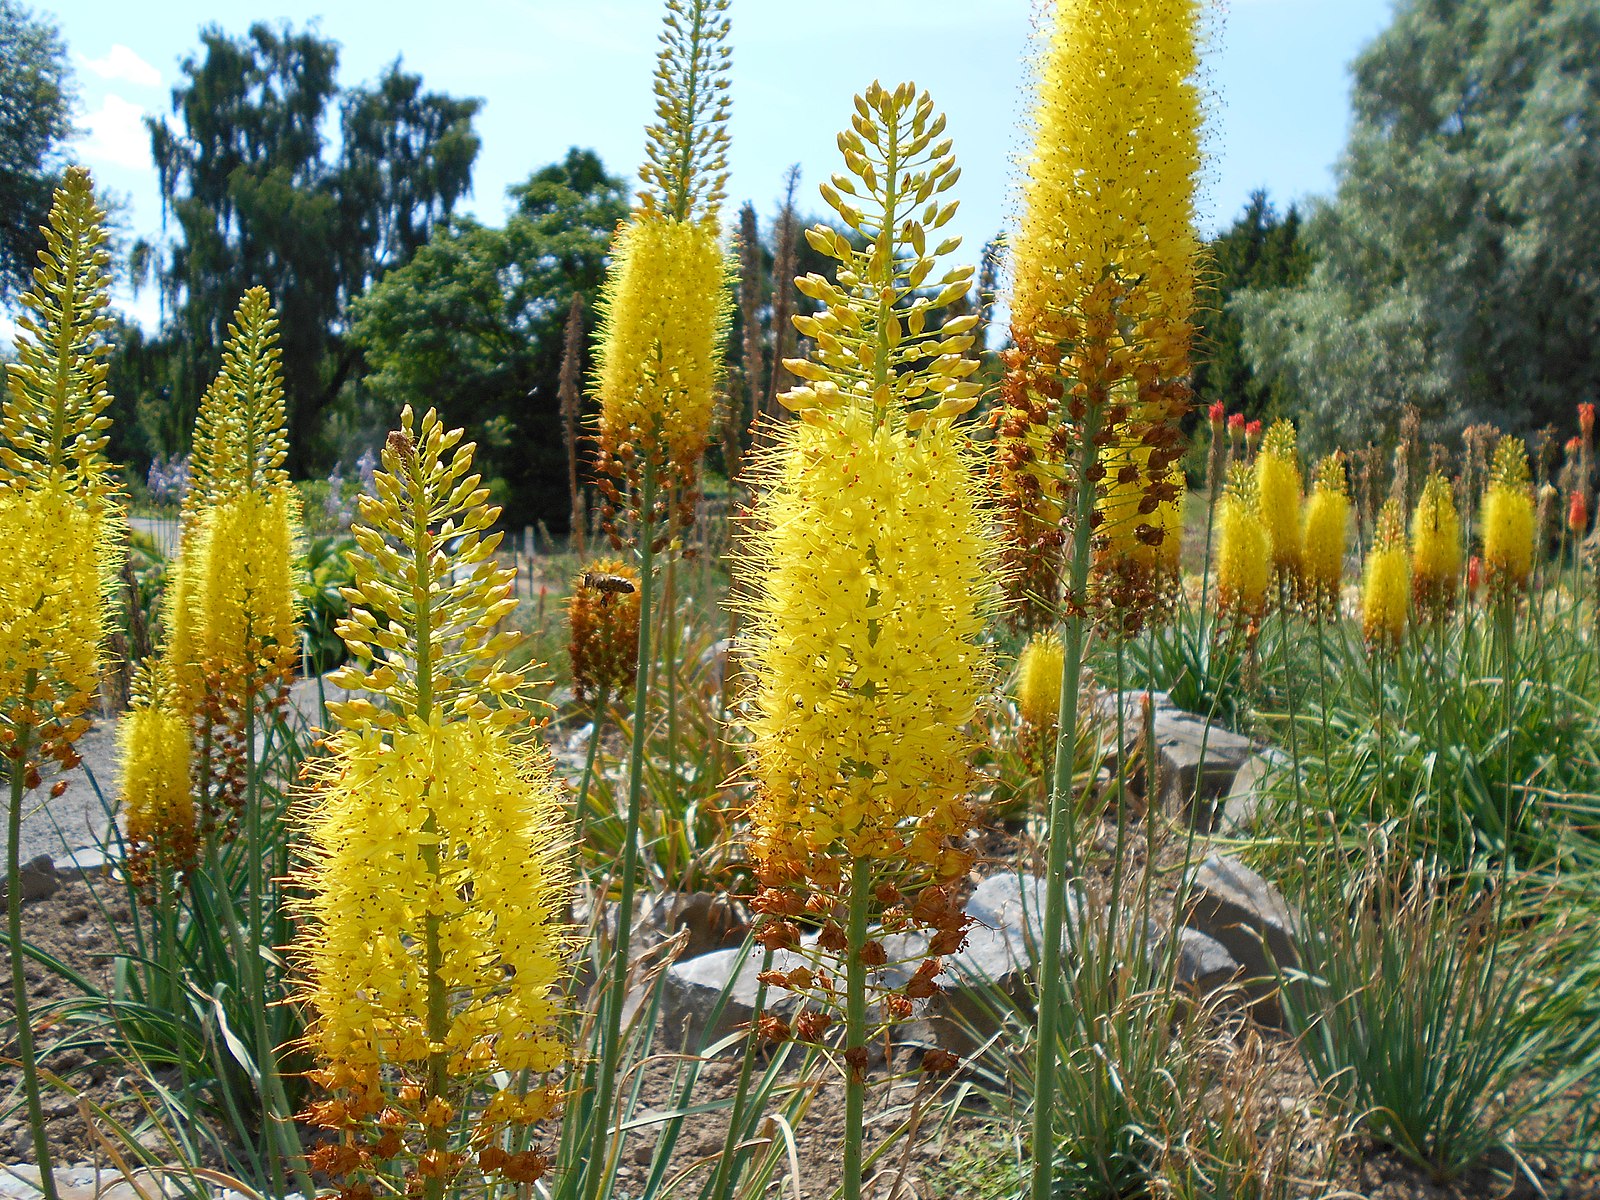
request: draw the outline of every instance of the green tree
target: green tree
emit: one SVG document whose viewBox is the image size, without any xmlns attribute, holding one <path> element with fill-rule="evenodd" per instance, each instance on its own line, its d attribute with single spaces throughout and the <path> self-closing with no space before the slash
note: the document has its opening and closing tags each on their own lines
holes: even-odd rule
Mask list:
<svg viewBox="0 0 1600 1200">
<path fill-rule="evenodd" d="M 467 190 L 479 143 L 471 123 L 482 102 L 423 91 L 421 79 L 392 63 L 374 87 L 339 91 L 337 46 L 311 33 L 256 24 L 240 39 L 211 26 L 201 32 L 202 52 L 186 58 L 171 103 L 179 123 L 148 119 L 166 215 L 177 232 L 156 270 L 172 319 L 164 337 L 175 358 L 170 380 L 174 428 L 188 429 L 201 393 L 217 367 L 228 317 L 249 285 L 266 285 L 280 313 L 293 468 L 303 471 L 315 457 L 324 414 L 359 360 L 343 335 L 345 308 L 387 270 L 408 260 Z M 330 155 L 324 134 L 326 120 L 336 106 L 340 123 L 339 153 Z"/>
<path fill-rule="evenodd" d="M 1302 284 L 1311 270 L 1311 257 L 1300 235 L 1301 217 L 1293 204 L 1281 218 L 1263 190 L 1256 190 L 1232 225 L 1208 242 L 1209 268 L 1197 298 L 1198 313 L 1194 358 L 1195 407 L 1202 412 L 1214 401 L 1222 401 L 1229 411 L 1243 411 L 1251 418 L 1276 415 L 1289 405 L 1272 387 L 1257 379 L 1244 352 L 1239 317 L 1227 307 L 1234 296 L 1248 289 L 1267 290 Z"/>
<path fill-rule="evenodd" d="M 40 233 L 64 164 L 59 147 L 71 133 L 72 77 L 64 44 L 57 27 L 14 0 L 0 0 L 0 302 L 8 301 L 28 287 L 38 251 L 44 244 Z"/>
<path fill-rule="evenodd" d="M 352 337 L 371 371 L 363 386 L 377 402 L 377 411 L 345 415 L 346 422 L 386 429 L 402 404 L 441 407 L 479 443 L 478 465 L 496 485 L 512 520 L 546 520 L 554 531 L 566 529 L 569 511 L 558 386 L 564 327 L 573 292 L 581 293 L 591 313 L 613 231 L 628 209 L 624 181 L 608 175 L 593 151 L 572 149 L 563 162 L 545 167 L 509 191 L 517 207 L 500 229 L 464 217 L 444 223 L 406 265 L 389 271 L 353 307 Z"/>
<path fill-rule="evenodd" d="M 1353 133 L 1339 168 L 1337 195 L 1314 212 L 1306 231 L 1318 263 L 1300 288 L 1246 292 L 1233 302 L 1256 373 L 1302 396 L 1316 434 L 1360 438 L 1392 432 L 1404 404 L 1416 405 L 1434 437 L 1484 419 L 1518 431 L 1571 418 L 1571 405 L 1600 391 L 1600 150 L 1600 8 L 1591 0 L 1401 0 L 1392 24 L 1355 61 Z"/>
</svg>

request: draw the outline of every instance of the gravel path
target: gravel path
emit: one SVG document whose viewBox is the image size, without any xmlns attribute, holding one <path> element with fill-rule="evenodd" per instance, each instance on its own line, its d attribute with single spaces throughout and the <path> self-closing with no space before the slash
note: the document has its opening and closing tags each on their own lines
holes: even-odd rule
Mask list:
<svg viewBox="0 0 1600 1200">
<path fill-rule="evenodd" d="M 20 841 L 20 862 L 46 853 L 59 860 L 71 851 L 98 843 L 107 828 L 108 814 L 115 811 L 120 793 L 120 767 L 116 750 L 116 718 L 97 722 L 77 743 L 83 765 L 67 773 L 49 772 L 43 786 L 25 797 Z M 298 680 L 291 689 L 291 707 L 297 718 L 315 726 L 319 715 L 318 680 Z M 68 786 L 60 797 L 50 799 L 51 784 L 64 777 Z M 9 840 L 4 822 L 0 822 L 0 851 L 6 850 Z"/>
</svg>

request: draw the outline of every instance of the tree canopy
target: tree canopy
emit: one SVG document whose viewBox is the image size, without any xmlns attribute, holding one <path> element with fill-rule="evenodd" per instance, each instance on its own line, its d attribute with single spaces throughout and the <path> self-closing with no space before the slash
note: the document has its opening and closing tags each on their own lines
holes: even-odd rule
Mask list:
<svg viewBox="0 0 1600 1200">
<path fill-rule="evenodd" d="M 164 333 L 175 351 L 163 440 L 178 445 L 218 361 L 229 315 L 247 286 L 266 285 L 281 315 L 285 383 L 296 469 L 304 470 L 316 450 L 325 412 L 357 363 L 343 335 L 345 307 L 388 268 L 407 261 L 468 190 L 479 142 L 471 123 L 482 102 L 424 91 L 420 77 L 405 72 L 397 59 L 373 86 L 338 89 L 338 46 L 312 32 L 257 23 L 237 39 L 212 26 L 201 31 L 202 51 L 185 59 L 171 101 L 177 123 L 148 119 L 166 217 L 176 234 L 157 272 L 172 324 Z M 326 118 L 337 109 L 340 133 L 337 153 L 330 153 L 324 133 Z"/>
<path fill-rule="evenodd" d="M 1194 388 L 1196 409 L 1202 409 L 1219 400 L 1231 411 L 1242 411 L 1252 418 L 1277 415 L 1290 406 L 1287 399 L 1255 375 L 1244 353 L 1239 317 L 1227 307 L 1234 296 L 1248 289 L 1275 289 L 1302 283 L 1310 272 L 1311 258 L 1300 234 L 1302 221 L 1294 204 L 1281 217 L 1264 190 L 1256 190 L 1231 226 L 1207 242 L 1208 268 L 1197 296 L 1198 315 L 1194 358 Z"/>
<path fill-rule="evenodd" d="M 13 0 L 0 0 L 0 302 L 26 290 L 42 239 L 38 229 L 44 223 L 62 168 L 60 145 L 71 134 L 72 76 L 63 39 L 55 25 Z"/>
<path fill-rule="evenodd" d="M 1300 288 L 1248 292 L 1234 301 L 1249 356 L 1260 374 L 1302 396 L 1313 432 L 1364 435 L 1392 430 L 1404 405 L 1415 404 L 1436 436 L 1484 419 L 1518 431 L 1570 416 L 1571 405 L 1600 391 L 1600 140 L 1600 9 L 1590 0 L 1400 0 L 1392 25 L 1354 63 L 1354 124 L 1333 199 L 1316 210 L 1306 229 L 1318 263 Z"/>
<path fill-rule="evenodd" d="M 502 228 L 461 217 L 441 224 L 408 264 L 387 273 L 353 308 L 352 337 L 371 371 L 364 384 L 384 408 L 371 423 L 383 428 L 402 404 L 436 405 L 466 427 L 479 446 L 478 462 L 486 477 L 502 480 L 500 498 L 516 515 L 544 517 L 563 527 L 569 503 L 558 389 L 564 325 L 574 292 L 582 295 L 589 311 L 601 280 L 613 231 L 628 209 L 625 183 L 609 175 L 593 151 L 572 149 L 561 163 L 549 165 L 509 191 L 517 207 Z"/>
</svg>

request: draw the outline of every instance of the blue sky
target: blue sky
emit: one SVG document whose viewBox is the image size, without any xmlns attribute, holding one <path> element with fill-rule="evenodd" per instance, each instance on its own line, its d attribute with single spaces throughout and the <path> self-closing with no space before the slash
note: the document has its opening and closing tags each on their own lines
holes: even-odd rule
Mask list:
<svg viewBox="0 0 1600 1200">
<path fill-rule="evenodd" d="M 654 0 L 264 0 L 225 18 L 215 1 L 44 0 L 67 42 L 81 91 L 75 156 L 128 202 L 128 233 L 149 238 L 160 232 L 159 194 L 141 116 L 168 113 L 181 58 L 197 50 L 199 27 L 213 20 L 235 34 L 257 19 L 316 25 L 341 46 L 340 82 L 369 81 L 398 56 L 433 89 L 486 100 L 476 124 L 483 144 L 466 210 L 494 222 L 506 212 L 505 189 L 575 145 L 595 148 L 612 172 L 631 176 L 641 158 L 661 4 Z M 946 111 L 962 173 L 956 231 L 967 239 L 958 256 L 969 261 L 1012 214 L 1013 162 L 1024 146 L 1020 129 L 1036 0 L 733 0 L 731 202 L 753 199 L 764 218 L 776 209 L 787 167 L 801 164 L 803 208 L 820 209 L 815 183 L 837 169 L 834 134 L 848 119 L 851 96 L 872 80 L 915 80 Z M 1205 71 L 1210 110 L 1202 216 L 1207 229 L 1231 220 L 1254 187 L 1267 187 L 1280 203 L 1328 192 L 1348 126 L 1349 61 L 1389 21 L 1390 0 L 1234 0 L 1214 11 Z M 123 291 L 118 301 L 147 324 L 157 315 L 152 293 L 134 300 Z"/>
</svg>

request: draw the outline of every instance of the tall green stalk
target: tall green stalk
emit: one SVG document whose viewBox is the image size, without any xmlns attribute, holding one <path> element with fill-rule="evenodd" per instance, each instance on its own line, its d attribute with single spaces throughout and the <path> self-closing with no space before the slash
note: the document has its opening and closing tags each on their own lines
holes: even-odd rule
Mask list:
<svg viewBox="0 0 1600 1200">
<path fill-rule="evenodd" d="M 621 1051 L 622 1013 L 626 998 L 634 901 L 639 852 L 638 843 L 647 741 L 649 680 L 652 661 L 652 633 L 656 478 L 654 453 L 646 453 L 641 492 L 639 540 L 640 566 L 640 620 L 626 825 L 623 848 L 619 905 L 601 1047 L 601 1062 L 592 1114 L 593 1127 L 589 1160 L 583 1165 L 586 1176 L 585 1196 L 592 1200 L 599 1195 L 607 1161 L 606 1138 Z"/>
<path fill-rule="evenodd" d="M 574 844 L 580 855 L 586 834 L 588 810 L 588 799 L 593 779 L 594 769 L 601 738 L 602 724 L 609 700 L 609 688 L 602 686 L 598 691 L 593 710 L 593 715 L 583 771 L 575 803 L 575 820 L 576 832 Z"/>
<path fill-rule="evenodd" d="M 1072 770 L 1079 723 L 1078 709 L 1087 624 L 1081 607 L 1087 591 L 1096 488 L 1093 480 L 1102 407 L 1096 401 L 1087 408 L 1077 467 L 1076 501 L 1067 593 L 1069 607 L 1061 628 L 1063 669 L 1054 770 L 1047 834 L 1048 851 L 1035 1070 L 1031 1190 L 1032 1200 L 1052 1200 L 1054 1109 L 1058 1055 L 1057 1035 L 1059 1010 L 1063 1002 L 1062 948 L 1069 850 L 1076 861 L 1076 824 L 1073 813 Z"/>
<path fill-rule="evenodd" d="M 842 1188 L 844 1200 L 861 1200 L 863 1163 L 862 1146 L 864 1133 L 866 1022 L 866 969 L 862 955 L 867 933 L 871 882 L 871 862 L 863 856 L 853 863 L 847 932 L 846 991 L 846 1101 L 844 1144 L 844 1169 Z"/>
<path fill-rule="evenodd" d="M 34 1148 L 44 1200 L 58 1200 L 38 1078 L 38 1065 L 34 1046 L 22 947 L 20 857 L 21 818 L 32 730 L 30 725 L 22 724 L 10 765 L 6 889 L 9 948 L 19 1057 L 21 1064 Z M 36 685 L 36 673 L 29 670 L 23 695 L 31 695 Z"/>
</svg>

